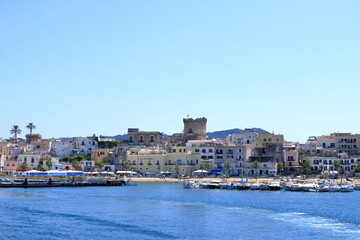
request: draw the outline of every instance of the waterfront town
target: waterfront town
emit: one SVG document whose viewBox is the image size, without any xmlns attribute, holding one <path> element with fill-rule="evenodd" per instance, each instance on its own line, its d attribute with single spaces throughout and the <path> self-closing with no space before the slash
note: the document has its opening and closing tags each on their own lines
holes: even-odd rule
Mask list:
<svg viewBox="0 0 360 240">
<path fill-rule="evenodd" d="M 43 139 L 40 133 L 33 133 L 36 128 L 35 123 L 30 123 L 25 127 L 29 130 L 24 139 L 20 138 L 22 131 L 20 127 L 15 124 L 10 131 L 12 138 L 0 140 L 0 170 L 2 175 L 15 175 L 27 171 L 58 171 L 77 170 L 90 173 L 125 171 L 133 172 L 136 176 L 151 177 L 171 176 L 176 177 L 191 177 L 196 172 L 205 172 L 209 175 L 220 176 L 249 177 L 253 176 L 266 177 L 308 175 L 329 177 L 341 174 L 349 176 L 356 176 L 360 170 L 360 157 L 358 152 L 360 148 L 360 134 L 344 133 L 333 133 L 322 136 L 312 136 L 304 143 L 286 141 L 284 135 L 273 133 L 257 128 L 248 128 L 216 138 L 208 138 L 206 130 L 207 118 L 183 118 L 183 132 L 166 136 L 158 131 L 143 131 L 137 128 L 128 128 L 128 133 L 120 137 L 108 137 L 96 136 L 52 139 Z"/>
</svg>

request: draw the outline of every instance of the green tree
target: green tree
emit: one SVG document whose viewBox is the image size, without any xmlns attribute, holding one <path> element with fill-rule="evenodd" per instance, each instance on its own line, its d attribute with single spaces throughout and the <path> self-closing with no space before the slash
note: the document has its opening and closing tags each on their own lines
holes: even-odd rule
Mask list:
<svg viewBox="0 0 360 240">
<path fill-rule="evenodd" d="M 22 163 L 20 167 L 22 171 L 26 171 L 28 166 L 26 161 L 22 162 Z"/>
<path fill-rule="evenodd" d="M 337 171 L 338 171 L 341 166 L 341 164 L 340 160 L 335 160 L 334 163 L 334 170 Z"/>
<path fill-rule="evenodd" d="M 10 131 L 11 134 L 14 134 L 15 142 L 17 142 L 17 136 L 19 133 L 20 135 L 22 131 L 20 129 L 18 125 L 13 125 L 13 127 Z"/>
<path fill-rule="evenodd" d="M 253 163 L 253 166 L 255 170 L 255 175 L 257 178 L 258 172 L 258 170 L 260 166 L 260 164 L 256 159 Z"/>
<path fill-rule="evenodd" d="M 226 161 L 225 164 L 225 166 L 224 166 L 226 170 L 226 175 L 228 178 L 230 174 L 229 173 L 229 169 L 231 168 L 231 164 L 230 161 Z"/>
<path fill-rule="evenodd" d="M 30 130 L 30 134 L 29 143 L 31 143 L 32 131 L 34 129 L 36 129 L 36 127 L 33 123 L 29 123 L 26 127 L 27 128 Z"/>
<path fill-rule="evenodd" d="M 283 161 L 279 161 L 278 163 L 277 161 L 277 170 L 279 174 L 281 174 L 283 170 L 284 166 L 284 162 Z"/>
<path fill-rule="evenodd" d="M 130 168 L 130 163 L 128 161 L 124 161 L 126 162 L 123 162 L 123 167 L 127 172 Z"/>
<path fill-rule="evenodd" d="M 103 171 L 102 170 L 104 166 L 105 165 L 103 161 L 101 161 L 97 163 L 98 167 L 99 167 L 99 171 Z"/>
<path fill-rule="evenodd" d="M 204 175 L 203 170 L 205 170 L 205 163 L 203 162 L 202 161 L 199 165 L 199 169 L 202 170 L 201 175 L 202 178 Z"/>
<path fill-rule="evenodd" d="M 307 175 L 311 175 L 312 171 L 311 170 L 311 164 L 310 160 L 305 160 L 302 165 L 302 170 L 303 174 Z"/>
<path fill-rule="evenodd" d="M 46 164 L 48 170 L 51 170 L 52 164 L 52 163 L 51 159 L 47 159 L 45 164 Z"/>
</svg>

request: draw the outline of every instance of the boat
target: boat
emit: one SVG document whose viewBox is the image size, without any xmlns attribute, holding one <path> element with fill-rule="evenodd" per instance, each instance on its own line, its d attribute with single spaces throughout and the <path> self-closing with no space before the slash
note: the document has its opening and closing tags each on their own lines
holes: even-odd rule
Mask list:
<svg viewBox="0 0 360 240">
<path fill-rule="evenodd" d="M 340 192 L 340 188 L 341 189 L 339 185 L 331 185 L 329 189 L 329 192 Z"/>
<path fill-rule="evenodd" d="M 126 186 L 138 186 L 138 183 L 134 182 L 130 179 L 126 180 L 124 182 L 125 187 Z"/>
<path fill-rule="evenodd" d="M 320 186 L 319 184 L 317 188 L 318 192 L 329 192 L 330 188 L 330 186 L 326 184 L 321 184 Z"/>
<path fill-rule="evenodd" d="M 268 190 L 269 186 L 269 183 L 267 182 L 264 182 L 260 183 L 260 187 L 259 185 L 260 190 Z"/>
<path fill-rule="evenodd" d="M 218 180 L 213 180 L 215 181 L 210 181 L 212 182 L 208 183 L 208 188 L 211 189 L 220 189 L 220 181 Z"/>
<path fill-rule="evenodd" d="M 226 181 L 228 180 L 224 180 L 219 183 L 220 189 L 228 189 L 229 184 L 230 183 Z"/>
<path fill-rule="evenodd" d="M 203 181 L 205 182 L 200 182 L 199 187 L 200 188 L 204 189 L 208 189 L 209 187 L 209 182 Z"/>
<path fill-rule="evenodd" d="M 350 184 L 343 184 L 345 185 L 341 185 L 340 188 L 340 192 L 353 192 L 353 189 Z"/>
<path fill-rule="evenodd" d="M 290 191 L 302 191 L 303 189 L 303 184 L 301 183 L 292 183 L 291 185 L 290 183 L 289 190 Z"/>
<path fill-rule="evenodd" d="M 189 180 L 185 180 L 184 184 L 184 188 L 199 188 L 200 184 L 200 181 L 197 179 L 187 179 Z"/>
<path fill-rule="evenodd" d="M 274 191 L 279 190 L 281 189 L 281 185 L 279 181 L 278 180 L 274 180 L 276 181 L 272 181 L 269 185 L 268 188 L 269 190 L 273 190 Z"/>
<path fill-rule="evenodd" d="M 353 185 L 353 190 L 360 190 L 360 182 L 357 182 L 357 183 Z"/>
<path fill-rule="evenodd" d="M 251 187 L 252 186 L 248 183 L 241 183 L 243 182 L 237 184 L 237 189 L 240 190 L 249 190 Z"/>
<path fill-rule="evenodd" d="M 231 189 L 232 190 L 237 189 L 237 184 L 238 183 L 234 182 L 229 183 L 228 181 L 228 184 L 227 189 Z"/>
<path fill-rule="evenodd" d="M 315 190 L 317 189 L 317 185 L 316 183 L 312 183 L 306 182 L 302 184 L 302 191 L 307 192 L 309 192 L 311 190 Z"/>
<path fill-rule="evenodd" d="M 250 186 L 250 190 L 260 190 L 260 184 L 257 182 L 255 183 Z"/>
</svg>

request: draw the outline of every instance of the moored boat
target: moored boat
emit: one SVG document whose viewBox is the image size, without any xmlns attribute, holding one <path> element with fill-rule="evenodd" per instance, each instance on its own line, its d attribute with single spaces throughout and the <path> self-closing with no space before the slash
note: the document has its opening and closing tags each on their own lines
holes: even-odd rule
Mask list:
<svg viewBox="0 0 360 240">
<path fill-rule="evenodd" d="M 197 179 L 189 179 L 185 181 L 184 184 L 184 188 L 199 188 L 200 184 L 199 180 Z"/>
<path fill-rule="evenodd" d="M 255 183 L 250 186 L 250 190 L 260 190 L 260 183 L 257 182 Z"/>
<path fill-rule="evenodd" d="M 280 190 L 281 188 L 281 186 L 280 181 L 276 180 L 274 181 L 273 181 L 270 183 L 268 188 L 270 189 L 268 190 L 274 190 L 272 191 Z"/>
</svg>

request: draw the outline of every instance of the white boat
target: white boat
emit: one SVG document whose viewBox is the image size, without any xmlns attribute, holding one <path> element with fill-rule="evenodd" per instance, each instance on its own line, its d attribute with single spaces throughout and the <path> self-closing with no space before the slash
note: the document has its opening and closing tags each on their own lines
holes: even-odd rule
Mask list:
<svg viewBox="0 0 360 240">
<path fill-rule="evenodd" d="M 199 180 L 197 179 L 189 179 L 185 181 L 184 184 L 184 188 L 199 188 L 200 184 Z"/>
<path fill-rule="evenodd" d="M 220 181 L 218 180 L 213 180 L 215 181 L 210 181 L 212 182 L 208 183 L 208 188 L 211 189 L 220 189 Z"/>
<path fill-rule="evenodd" d="M 318 185 L 317 189 L 319 193 L 320 192 L 329 192 L 330 186 L 328 185 L 321 184 L 323 185 Z"/>
<path fill-rule="evenodd" d="M 260 183 L 260 187 L 259 185 L 260 189 L 261 190 L 268 190 L 269 186 L 269 183 L 267 182 L 264 182 Z"/>
<path fill-rule="evenodd" d="M 360 190 L 360 182 L 358 182 L 353 185 L 353 190 Z"/>
<path fill-rule="evenodd" d="M 250 188 L 250 190 L 260 190 L 260 183 L 256 182 L 257 183 L 252 184 Z"/>
<path fill-rule="evenodd" d="M 232 190 L 237 189 L 237 184 L 238 183 L 234 182 L 229 183 L 228 181 L 228 188 L 226 189 L 231 189 Z"/>
<path fill-rule="evenodd" d="M 302 191 L 303 189 L 303 184 L 301 183 L 294 183 L 290 185 L 289 188 L 290 191 Z"/>
<path fill-rule="evenodd" d="M 303 183 L 302 186 L 302 191 L 309 192 L 311 190 L 316 190 L 318 185 L 316 183 L 312 183 L 306 182 L 307 183 Z"/>
<path fill-rule="evenodd" d="M 340 188 L 341 189 L 339 185 L 331 185 L 329 189 L 329 192 L 340 192 Z"/>
<path fill-rule="evenodd" d="M 228 189 L 228 187 L 229 183 L 226 181 L 222 181 L 219 183 L 220 189 Z"/>
<path fill-rule="evenodd" d="M 134 182 L 130 179 L 124 181 L 125 186 L 138 186 L 138 183 Z"/>
<path fill-rule="evenodd" d="M 347 184 L 340 186 L 340 192 L 353 192 L 353 187 L 352 189 L 351 185 Z"/>
<path fill-rule="evenodd" d="M 280 181 L 276 180 L 274 181 L 273 181 L 270 183 L 268 188 L 270 189 L 268 190 L 280 190 L 281 188 L 281 186 Z"/>
<path fill-rule="evenodd" d="M 208 189 L 209 187 L 209 182 L 200 182 L 199 187 L 199 188 Z"/>
</svg>

